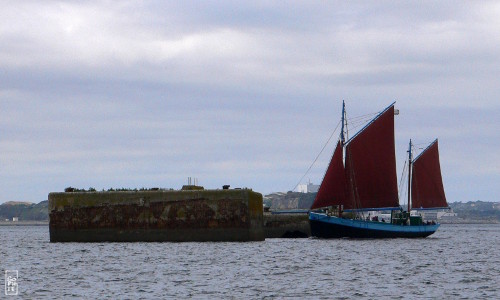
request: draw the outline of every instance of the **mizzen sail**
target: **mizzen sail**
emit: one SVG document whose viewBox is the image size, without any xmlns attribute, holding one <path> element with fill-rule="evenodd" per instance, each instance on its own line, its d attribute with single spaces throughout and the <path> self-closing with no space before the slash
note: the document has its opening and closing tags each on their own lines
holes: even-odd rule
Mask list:
<svg viewBox="0 0 500 300">
<path fill-rule="evenodd" d="M 392 104 L 347 143 L 345 165 L 347 185 L 348 187 L 348 196 L 354 208 L 376 208 L 395 207 L 399 206 L 396 167 L 395 151 L 394 128 L 394 104 Z"/>
<path fill-rule="evenodd" d="M 440 166 L 438 146 L 438 140 L 436 139 L 433 143 L 420 154 L 413 162 L 412 180 L 411 184 L 412 208 L 443 208 L 448 207 L 444 190 Z"/>
</svg>

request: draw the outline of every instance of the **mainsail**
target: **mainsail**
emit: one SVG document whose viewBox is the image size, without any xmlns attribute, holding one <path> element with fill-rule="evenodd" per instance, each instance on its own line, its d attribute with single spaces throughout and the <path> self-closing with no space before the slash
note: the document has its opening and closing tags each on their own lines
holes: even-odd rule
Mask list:
<svg viewBox="0 0 500 300">
<path fill-rule="evenodd" d="M 343 146 L 339 140 L 336 147 L 330 163 L 326 172 L 315 199 L 310 209 L 314 209 L 322 207 L 337 205 L 345 205 L 347 197 L 346 196 L 346 185 L 343 161 Z"/>
<path fill-rule="evenodd" d="M 440 166 L 438 146 L 438 140 L 436 139 L 433 143 L 422 152 L 418 157 L 413 160 L 412 182 L 411 183 L 412 208 L 416 209 L 421 208 L 444 208 L 448 207 L 446 200 L 442 179 Z"/>
<path fill-rule="evenodd" d="M 392 104 L 347 143 L 345 165 L 347 182 L 349 193 L 350 202 L 356 206 L 352 208 L 380 208 L 399 207 L 395 152 L 394 129 L 394 104 Z"/>
<path fill-rule="evenodd" d="M 311 209 L 342 204 L 344 209 L 386 208 L 399 206 L 398 198 L 394 134 L 394 102 L 374 119 L 363 129 L 347 142 L 345 162 L 345 168 L 343 162 L 343 144 L 338 142 L 333 156 Z"/>
</svg>

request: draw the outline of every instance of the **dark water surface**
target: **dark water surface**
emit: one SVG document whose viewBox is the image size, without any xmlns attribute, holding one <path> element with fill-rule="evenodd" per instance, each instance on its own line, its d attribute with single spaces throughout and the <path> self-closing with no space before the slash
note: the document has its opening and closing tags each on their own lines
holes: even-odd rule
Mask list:
<svg viewBox="0 0 500 300">
<path fill-rule="evenodd" d="M 399 239 L 367 240 L 269 239 L 264 242 L 230 243 L 49 243 L 48 226 L 0 226 L 0 267 L 2 274 L 0 299 L 4 299 L 4 270 L 19 270 L 19 293 L 21 298 L 37 299 L 52 298 L 99 298 L 126 299 L 149 298 L 236 298 L 240 299 L 259 298 L 390 299 L 441 298 L 450 299 L 500 299 L 500 225 L 442 225 L 438 232 L 426 239 Z"/>
</svg>

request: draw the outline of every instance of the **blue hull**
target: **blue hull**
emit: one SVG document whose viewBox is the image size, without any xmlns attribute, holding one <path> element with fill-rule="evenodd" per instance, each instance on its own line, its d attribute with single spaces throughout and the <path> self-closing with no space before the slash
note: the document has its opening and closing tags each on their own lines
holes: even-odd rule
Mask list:
<svg viewBox="0 0 500 300">
<path fill-rule="evenodd" d="M 341 238 L 345 237 L 356 238 L 421 238 L 426 237 L 434 233 L 438 228 L 440 224 L 430 225 L 418 225 L 406 226 L 380 222 L 345 219 L 332 216 L 327 216 L 326 214 L 310 212 L 309 219 L 311 230 L 311 235 L 315 237 L 324 238 Z"/>
</svg>

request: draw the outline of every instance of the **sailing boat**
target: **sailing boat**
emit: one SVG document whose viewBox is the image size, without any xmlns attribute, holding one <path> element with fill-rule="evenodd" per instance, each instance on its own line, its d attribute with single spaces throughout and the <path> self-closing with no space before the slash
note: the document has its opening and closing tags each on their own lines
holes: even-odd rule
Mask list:
<svg viewBox="0 0 500 300">
<path fill-rule="evenodd" d="M 439 159 L 437 139 L 413 160 L 412 153 L 412 144 L 410 139 L 408 162 L 408 210 L 404 212 L 399 203 L 396 168 L 394 130 L 395 101 L 380 113 L 361 130 L 345 142 L 344 128 L 345 120 L 345 102 L 342 111 L 342 127 L 340 136 L 331 160 L 310 211 L 309 218 L 312 236 L 323 238 L 338 238 L 342 237 L 361 238 L 387 238 L 400 237 L 407 238 L 426 237 L 434 233 L 440 224 L 424 222 L 420 214 L 411 214 L 410 210 L 448 208 L 442 181 Z M 378 219 L 378 216 L 371 218 L 370 213 L 365 217 L 366 212 L 391 210 L 390 220 Z"/>
</svg>

